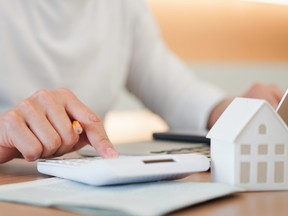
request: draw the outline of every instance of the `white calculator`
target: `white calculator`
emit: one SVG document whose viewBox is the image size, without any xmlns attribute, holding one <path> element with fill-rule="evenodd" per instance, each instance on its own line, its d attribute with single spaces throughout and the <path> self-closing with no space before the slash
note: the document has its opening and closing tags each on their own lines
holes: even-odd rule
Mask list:
<svg viewBox="0 0 288 216">
<path fill-rule="evenodd" d="M 137 156 L 122 156 L 118 158 L 109 159 L 105 159 L 98 157 L 89 157 L 73 159 L 50 159 L 37 162 L 37 168 L 40 173 L 72 180 L 91 185 L 98 186 L 122 184 L 153 181 L 177 179 L 183 178 L 195 172 L 207 171 L 210 167 L 210 161 L 206 156 L 195 154 L 174 154 L 170 155 L 159 155 Z"/>
</svg>

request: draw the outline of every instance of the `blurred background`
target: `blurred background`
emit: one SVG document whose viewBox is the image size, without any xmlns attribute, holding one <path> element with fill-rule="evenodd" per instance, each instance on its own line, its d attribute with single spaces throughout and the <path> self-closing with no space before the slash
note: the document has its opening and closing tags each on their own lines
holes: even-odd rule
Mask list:
<svg viewBox="0 0 288 216">
<path fill-rule="evenodd" d="M 258 81 L 269 84 L 278 84 L 284 91 L 288 86 L 288 0 L 165 0 L 147 0 L 149 6 L 161 31 L 163 37 L 170 49 L 186 62 L 193 72 L 207 80 L 218 85 L 232 95 L 239 95 L 253 83 Z M 134 134 L 144 140 L 150 139 L 152 131 L 163 131 L 168 129 L 167 125 L 161 119 L 144 108 L 140 102 L 124 90 L 122 96 L 116 104 L 114 109 L 106 118 L 105 125 L 111 140 L 121 140 L 124 134 L 132 139 L 128 141 L 133 141 Z"/>
</svg>

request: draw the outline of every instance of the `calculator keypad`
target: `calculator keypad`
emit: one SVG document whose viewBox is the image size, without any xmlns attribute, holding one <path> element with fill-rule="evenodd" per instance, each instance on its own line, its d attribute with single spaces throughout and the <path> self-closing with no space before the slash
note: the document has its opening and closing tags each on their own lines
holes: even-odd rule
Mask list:
<svg viewBox="0 0 288 216">
<path fill-rule="evenodd" d="M 182 154 L 191 153 L 195 153 L 199 154 L 204 155 L 209 158 L 210 158 L 210 147 L 208 146 L 196 146 L 198 147 L 192 146 L 194 147 L 190 147 L 178 148 L 170 149 L 158 151 L 152 151 L 149 153 L 156 154 Z"/>
<path fill-rule="evenodd" d="M 72 166 L 77 166 L 85 164 L 95 160 L 99 160 L 101 158 L 99 157 L 89 157 L 85 158 L 69 158 L 53 159 L 48 159 L 44 161 L 47 162 L 57 164 L 62 164 Z"/>
</svg>

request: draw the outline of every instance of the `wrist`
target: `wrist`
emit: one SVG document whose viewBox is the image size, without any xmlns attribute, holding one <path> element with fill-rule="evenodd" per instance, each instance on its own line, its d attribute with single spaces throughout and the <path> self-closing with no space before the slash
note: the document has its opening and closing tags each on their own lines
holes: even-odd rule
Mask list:
<svg viewBox="0 0 288 216">
<path fill-rule="evenodd" d="M 223 100 L 214 107 L 211 112 L 209 117 L 207 125 L 207 129 L 211 129 L 221 115 L 224 111 L 229 105 L 232 101 L 233 101 L 234 97 L 230 97 L 228 98 L 227 98 Z"/>
</svg>

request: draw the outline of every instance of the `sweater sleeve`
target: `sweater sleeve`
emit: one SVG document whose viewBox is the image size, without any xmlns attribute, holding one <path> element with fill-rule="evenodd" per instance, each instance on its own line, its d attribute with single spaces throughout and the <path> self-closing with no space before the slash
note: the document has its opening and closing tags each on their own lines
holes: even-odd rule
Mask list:
<svg viewBox="0 0 288 216">
<path fill-rule="evenodd" d="M 196 130 L 205 130 L 210 113 L 215 106 L 226 96 L 222 90 L 215 86 L 196 77 L 190 69 L 166 47 L 160 35 L 154 20 L 147 7 L 144 3 L 139 5 L 133 27 L 133 48 L 131 56 L 130 69 L 127 81 L 127 86 L 128 90 L 141 100 L 146 106 L 165 120 L 171 129 Z"/>
</svg>

